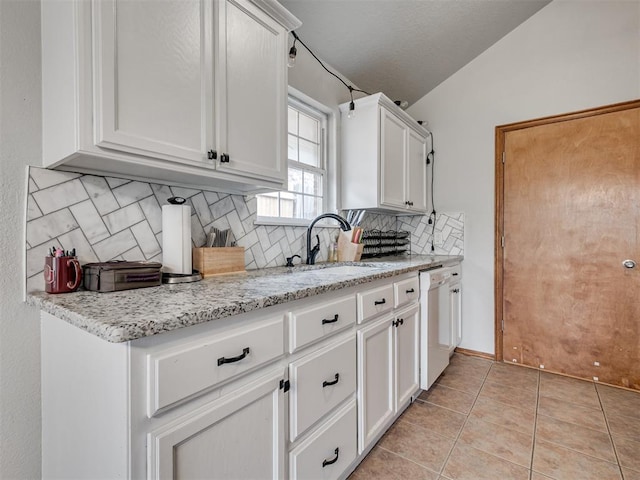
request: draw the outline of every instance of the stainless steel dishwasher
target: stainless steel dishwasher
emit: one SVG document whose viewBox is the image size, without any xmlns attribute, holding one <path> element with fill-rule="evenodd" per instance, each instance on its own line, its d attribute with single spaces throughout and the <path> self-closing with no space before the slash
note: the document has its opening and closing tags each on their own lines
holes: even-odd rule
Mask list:
<svg viewBox="0 0 640 480">
<path fill-rule="evenodd" d="M 450 353 L 455 341 L 452 334 L 451 319 L 450 284 L 452 278 L 451 269 L 439 266 L 420 272 L 421 347 L 420 362 L 421 360 L 420 387 L 424 390 L 428 390 L 449 364 Z"/>
</svg>

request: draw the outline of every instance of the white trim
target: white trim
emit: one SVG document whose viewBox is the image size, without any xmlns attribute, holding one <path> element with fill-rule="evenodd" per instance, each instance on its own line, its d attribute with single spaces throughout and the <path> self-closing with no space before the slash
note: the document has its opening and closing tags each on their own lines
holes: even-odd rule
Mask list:
<svg viewBox="0 0 640 480">
<path fill-rule="evenodd" d="M 321 173 L 323 178 L 322 207 L 322 213 L 338 213 L 338 171 L 337 152 L 338 148 L 337 125 L 339 110 L 335 110 L 319 102 L 293 87 L 288 86 L 288 104 L 305 114 L 317 119 L 321 122 L 321 135 L 320 144 L 323 169 L 307 165 L 301 162 L 287 161 L 287 170 L 291 167 L 298 168 L 315 173 Z M 258 216 L 254 224 L 259 225 L 302 226 L 307 226 L 311 219 L 297 219 L 282 217 L 264 217 Z M 329 228 L 333 225 L 323 225 Z M 317 112 L 322 113 L 320 117 Z M 289 192 L 291 190 L 281 190 Z"/>
<path fill-rule="evenodd" d="M 280 217 L 257 217 L 253 224 L 255 225 L 276 226 L 308 227 L 312 220 L 310 219 L 299 219 Z M 336 224 L 330 224 L 321 222 L 314 225 L 314 228 L 332 228 L 337 229 L 341 227 Z"/>
</svg>

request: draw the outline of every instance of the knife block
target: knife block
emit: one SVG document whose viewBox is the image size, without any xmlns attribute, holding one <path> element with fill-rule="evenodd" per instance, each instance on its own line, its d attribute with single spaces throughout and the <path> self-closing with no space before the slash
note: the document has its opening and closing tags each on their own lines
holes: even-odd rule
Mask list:
<svg viewBox="0 0 640 480">
<path fill-rule="evenodd" d="M 351 237 L 352 231 L 346 232 L 341 231 L 338 238 L 338 261 L 360 261 L 361 256 L 364 248 L 364 244 L 356 244 L 351 242 Z"/>
<path fill-rule="evenodd" d="M 201 247 L 192 249 L 193 267 L 201 273 L 204 278 L 216 275 L 231 273 L 244 272 L 245 268 L 244 247 Z"/>
</svg>

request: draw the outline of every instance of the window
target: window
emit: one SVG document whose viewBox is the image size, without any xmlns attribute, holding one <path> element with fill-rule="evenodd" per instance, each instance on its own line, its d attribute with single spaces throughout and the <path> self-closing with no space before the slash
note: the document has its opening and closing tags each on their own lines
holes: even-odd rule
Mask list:
<svg viewBox="0 0 640 480">
<path fill-rule="evenodd" d="M 327 114 L 293 97 L 289 97 L 288 116 L 288 187 L 286 191 L 273 192 L 257 195 L 257 215 L 261 221 L 278 220 L 283 223 L 297 223 L 296 220 L 311 220 L 325 211 L 327 174 Z"/>
</svg>

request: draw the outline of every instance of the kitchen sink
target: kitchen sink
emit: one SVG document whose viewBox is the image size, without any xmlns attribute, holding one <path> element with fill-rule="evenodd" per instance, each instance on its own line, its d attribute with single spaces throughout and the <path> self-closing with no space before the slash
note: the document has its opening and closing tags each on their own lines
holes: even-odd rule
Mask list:
<svg viewBox="0 0 640 480">
<path fill-rule="evenodd" d="M 323 268 L 316 270 L 312 270 L 315 274 L 338 275 L 347 275 L 367 273 L 367 270 L 369 270 L 373 267 L 369 265 L 340 265 L 342 266 L 328 267 Z"/>
</svg>

